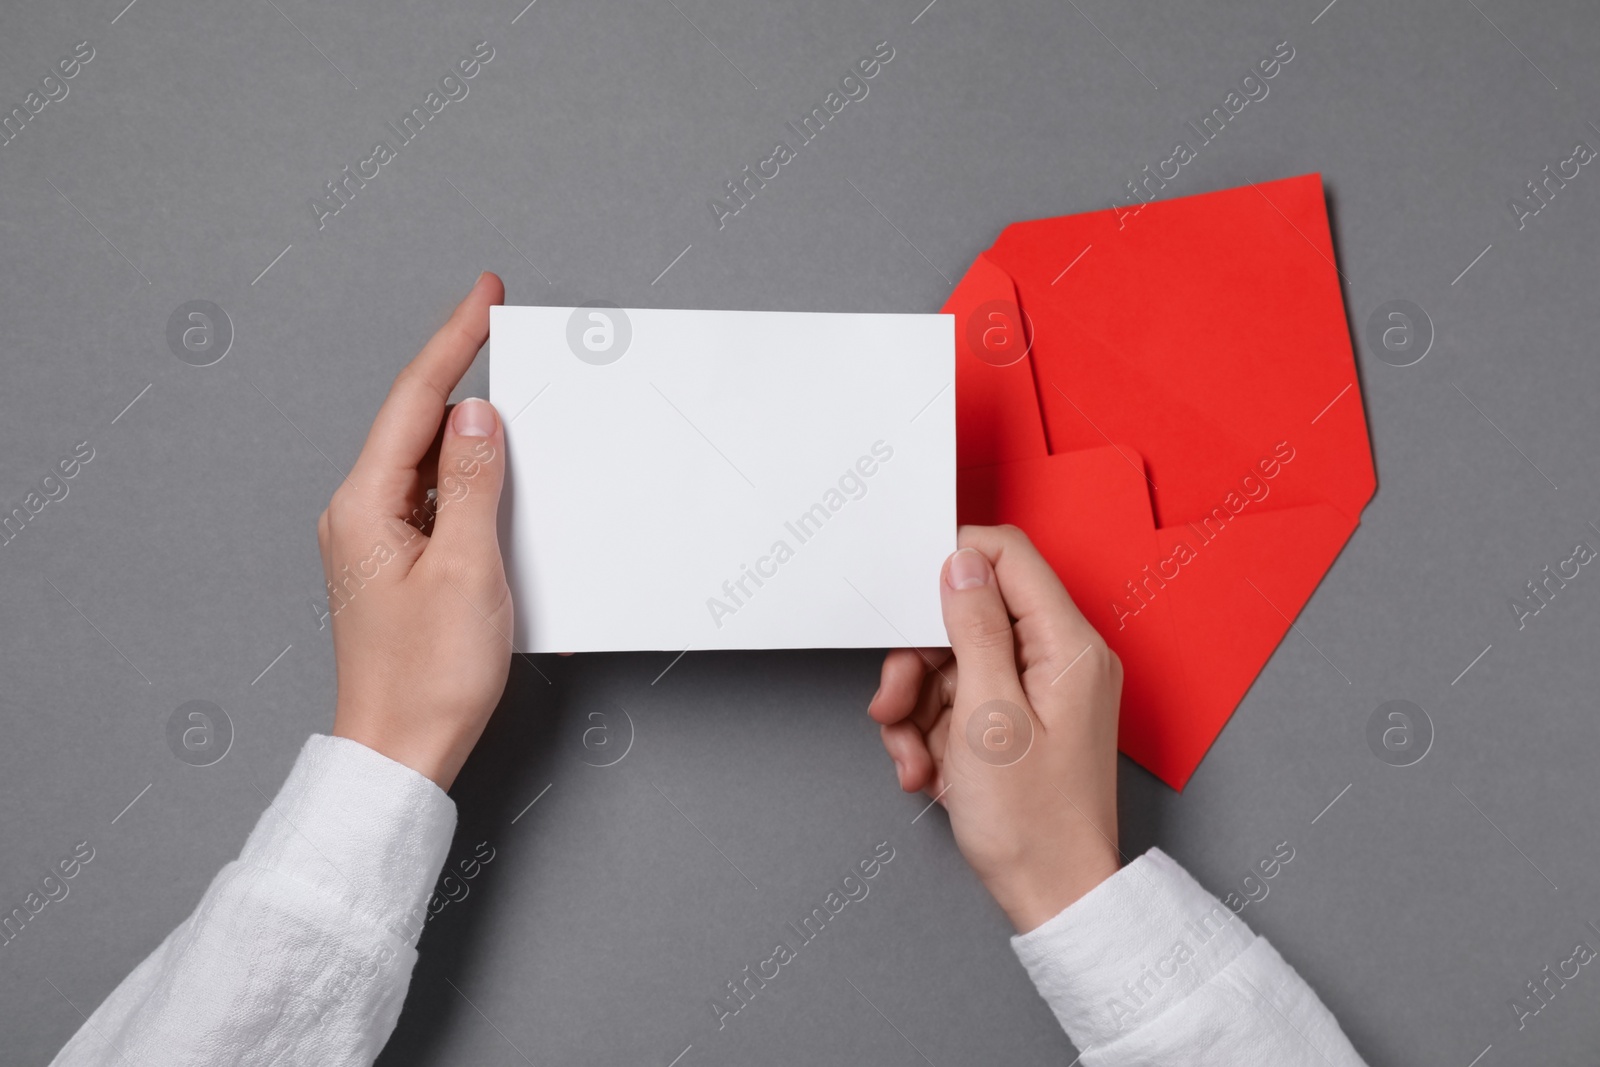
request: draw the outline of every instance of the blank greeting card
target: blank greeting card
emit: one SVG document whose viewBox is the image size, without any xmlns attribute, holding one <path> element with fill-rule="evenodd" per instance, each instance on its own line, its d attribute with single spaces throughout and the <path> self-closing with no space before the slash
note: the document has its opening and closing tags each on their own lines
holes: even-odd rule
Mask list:
<svg viewBox="0 0 1600 1067">
<path fill-rule="evenodd" d="M 955 546 L 954 325 L 949 315 L 807 313 L 637 309 L 598 307 L 493 307 L 491 314 L 491 398 L 507 424 L 508 472 L 499 533 L 516 607 L 515 647 L 526 652 L 923 646 L 947 644 L 939 603 L 939 568 Z"/>
</svg>

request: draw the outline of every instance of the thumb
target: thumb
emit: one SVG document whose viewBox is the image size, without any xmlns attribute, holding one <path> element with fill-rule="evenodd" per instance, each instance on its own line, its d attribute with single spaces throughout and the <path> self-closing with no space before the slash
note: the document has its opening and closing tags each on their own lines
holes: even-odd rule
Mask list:
<svg viewBox="0 0 1600 1067">
<path fill-rule="evenodd" d="M 990 560 L 976 548 L 961 548 L 947 560 L 941 583 L 941 602 L 946 630 L 960 668 L 957 703 L 971 707 L 991 698 L 1020 696 L 1021 686 L 1015 662 L 1011 620 Z"/>
<path fill-rule="evenodd" d="M 505 468 L 503 427 L 494 406 L 484 399 L 470 398 L 456 405 L 450 414 L 440 446 L 437 483 L 437 508 L 431 545 L 468 560 L 492 556 L 498 562 L 497 516 Z"/>
</svg>

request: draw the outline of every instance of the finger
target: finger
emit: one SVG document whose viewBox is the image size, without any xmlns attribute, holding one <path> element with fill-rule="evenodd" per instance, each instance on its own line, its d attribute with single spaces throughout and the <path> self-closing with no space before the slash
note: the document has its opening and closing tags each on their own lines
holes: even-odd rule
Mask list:
<svg viewBox="0 0 1600 1067">
<path fill-rule="evenodd" d="M 895 764 L 899 785 L 904 792 L 916 792 L 926 788 L 935 776 L 934 762 L 926 746 L 922 733 L 911 723 L 903 721 L 882 726 L 880 732 L 885 749 Z"/>
<path fill-rule="evenodd" d="M 894 649 L 886 655 L 881 671 L 880 687 L 868 705 L 868 714 L 879 723 L 893 723 L 911 713 L 916 706 L 930 661 L 936 668 L 941 668 L 951 655 L 948 649 Z"/>
<path fill-rule="evenodd" d="M 958 693 L 981 694 L 981 699 L 1021 696 L 1021 686 L 1015 663 L 1011 617 L 989 558 L 975 547 L 959 548 L 945 563 L 941 580 L 941 600 L 945 625 L 955 658 L 961 667 L 961 687 Z"/>
<path fill-rule="evenodd" d="M 995 527 L 962 527 L 957 543 L 977 548 L 991 560 L 1007 610 L 1016 620 L 1016 659 L 1023 672 L 1032 678 L 1035 672 L 1047 683 L 1059 678 L 1087 650 L 1104 649 L 1104 641 L 1079 610 L 1053 570 L 1021 529 L 1009 526 Z"/>
<path fill-rule="evenodd" d="M 472 398 L 459 403 L 452 412 L 439 452 L 438 506 L 428 553 L 442 552 L 488 567 L 499 564 L 497 517 L 505 467 L 503 427 L 494 406 L 484 399 Z"/>
<path fill-rule="evenodd" d="M 425 496 L 428 490 L 436 488 L 438 479 L 438 461 L 446 427 L 455 405 L 446 405 L 441 423 L 436 429 L 433 439 L 416 468 L 417 479 L 415 484 L 417 492 Z"/>
<path fill-rule="evenodd" d="M 999 575 L 1010 611 L 1017 619 L 1033 613 L 1059 610 L 1065 604 L 1071 604 L 1071 600 L 1054 571 L 1034 546 L 1024 531 L 1014 526 L 968 526 L 958 530 L 958 546 L 978 549 L 989 559 Z"/>
<path fill-rule="evenodd" d="M 934 782 L 944 779 L 942 771 L 950 742 L 950 726 L 954 712 L 948 705 L 938 709 L 932 725 L 922 732 L 934 770 Z"/>
<path fill-rule="evenodd" d="M 423 532 L 431 534 L 434 514 L 437 507 L 437 487 L 439 476 L 439 454 L 454 405 L 447 405 L 443 419 L 427 451 L 416 469 L 406 473 L 403 512 L 407 522 Z"/>
<path fill-rule="evenodd" d="M 989 559 L 997 576 L 1002 596 L 1012 617 L 1020 621 L 1036 616 L 1070 624 L 1074 632 L 1062 636 L 1081 636 L 1086 639 L 1096 633 L 1079 610 L 1050 565 L 1037 550 L 1025 532 L 1014 526 L 983 527 L 979 526 L 963 526 L 958 533 L 958 545 L 977 549 Z M 1079 641 L 1073 651 L 1081 650 L 1083 642 Z"/>
<path fill-rule="evenodd" d="M 504 286 L 495 274 L 484 272 L 447 321 L 397 377 L 376 417 L 350 479 L 370 496 L 372 502 L 391 509 L 399 506 L 438 433 L 448 398 L 489 336 L 489 306 L 503 302 Z"/>
<path fill-rule="evenodd" d="M 953 664 L 942 675 L 928 675 L 915 708 L 907 719 L 927 735 L 933 731 L 940 715 L 954 704 L 956 679 L 959 665 Z"/>
</svg>

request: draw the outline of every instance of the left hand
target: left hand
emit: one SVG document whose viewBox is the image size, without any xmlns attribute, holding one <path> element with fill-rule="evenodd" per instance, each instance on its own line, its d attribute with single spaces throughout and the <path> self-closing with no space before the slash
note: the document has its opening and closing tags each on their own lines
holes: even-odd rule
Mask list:
<svg viewBox="0 0 1600 1067">
<path fill-rule="evenodd" d="M 448 321 L 395 380 L 353 470 L 318 520 L 318 537 L 329 593 L 338 688 L 333 735 L 353 739 L 449 788 L 502 696 L 509 672 L 513 610 L 497 539 L 497 513 L 505 466 L 504 429 L 494 408 L 485 400 L 466 400 L 447 412 L 447 399 L 488 337 L 489 306 L 503 302 L 504 288 L 497 275 L 484 273 Z M 428 490 L 436 490 L 436 505 L 427 501 Z"/>
</svg>

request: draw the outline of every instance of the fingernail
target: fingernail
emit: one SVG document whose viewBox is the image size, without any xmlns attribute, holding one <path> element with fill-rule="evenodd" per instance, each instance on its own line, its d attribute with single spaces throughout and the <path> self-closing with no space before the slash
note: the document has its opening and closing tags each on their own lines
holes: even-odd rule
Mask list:
<svg viewBox="0 0 1600 1067">
<path fill-rule="evenodd" d="M 977 549 L 963 548 L 951 556 L 948 571 L 948 582 L 951 588 L 958 590 L 980 587 L 988 583 L 990 570 L 988 562 Z"/>
<path fill-rule="evenodd" d="M 869 708 L 876 701 L 881 693 L 881 684 L 869 700 Z"/>
<path fill-rule="evenodd" d="M 493 406 L 480 398 L 469 398 L 456 405 L 452 417 L 452 426 L 458 435 L 466 437 L 486 437 L 492 435 L 496 427 L 496 416 Z"/>
<path fill-rule="evenodd" d="M 893 761 L 896 768 L 897 776 L 897 781 L 904 781 L 905 769 L 900 760 L 894 759 Z"/>
</svg>

